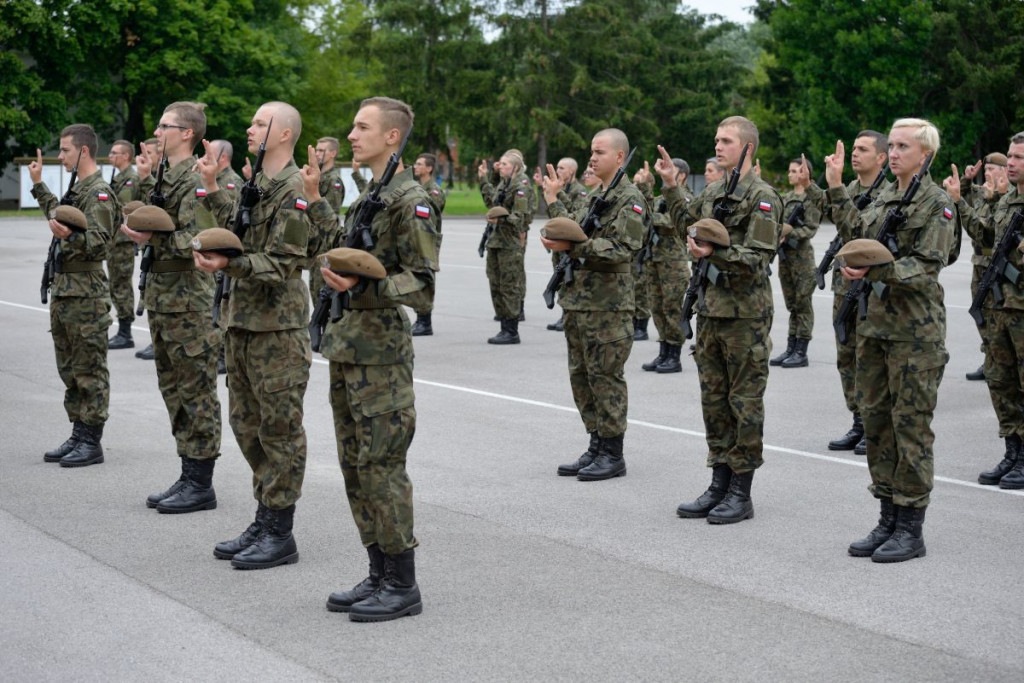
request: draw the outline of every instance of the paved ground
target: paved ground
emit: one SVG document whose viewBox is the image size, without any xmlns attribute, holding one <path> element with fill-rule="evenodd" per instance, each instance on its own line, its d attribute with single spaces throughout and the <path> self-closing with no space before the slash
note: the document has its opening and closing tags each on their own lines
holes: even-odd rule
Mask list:
<svg viewBox="0 0 1024 683">
<path fill-rule="evenodd" d="M 185 516 L 162 516 L 144 507 L 144 497 L 176 479 L 177 460 L 152 365 L 126 351 L 110 352 L 111 414 L 104 440 L 106 464 L 74 471 L 43 463 L 41 453 L 66 438 L 67 429 L 38 282 L 49 235 L 40 219 L 0 219 L 0 437 L 0 577 L 0 663 L 8 680 L 222 680 L 227 677 L 269 680 L 823 680 L 1020 681 L 1024 676 L 1017 637 L 1023 625 L 1024 589 L 1020 580 L 1023 496 L 972 483 L 1002 455 L 986 386 L 963 378 L 980 363 L 977 333 L 967 313 L 969 266 L 965 259 L 942 274 L 948 297 L 950 361 L 935 418 L 937 483 L 926 527 L 928 557 L 895 566 L 847 557 L 845 546 L 872 527 L 877 515 L 863 458 L 827 452 L 825 443 L 849 427 L 836 372 L 828 293 L 815 295 L 817 322 L 809 369 L 772 370 L 767 399 L 766 464 L 754 480 L 755 520 L 724 528 L 675 517 L 675 505 L 702 492 L 708 481 L 694 361 L 679 375 L 657 376 L 639 368 L 657 353 L 654 341 L 636 344 L 628 365 L 631 425 L 625 442 L 630 475 L 612 482 L 586 483 L 555 476 L 555 465 L 574 458 L 587 443 L 568 388 L 563 339 L 543 326 L 555 317 L 540 300 L 550 261 L 534 240 L 528 252 L 529 292 L 521 346 L 499 348 L 484 343 L 495 332 L 482 260 L 476 256 L 481 220 L 446 220 L 434 337 L 416 339 L 418 429 L 410 456 L 419 537 L 418 572 L 426 609 L 421 616 L 384 624 L 356 624 L 323 608 L 327 593 L 362 579 L 366 562 L 348 512 L 333 443 L 325 362 L 315 363 L 305 405 L 311 456 L 295 522 L 301 562 L 269 571 L 241 572 L 212 557 L 212 545 L 244 529 L 254 510 L 247 468 L 227 428 L 216 476 L 219 509 Z M 787 318 L 776 283 L 775 345 L 784 344 Z M 814 243 L 819 254 L 835 231 L 825 226 Z M 148 342 L 145 319 L 134 325 L 137 341 Z"/>
</svg>

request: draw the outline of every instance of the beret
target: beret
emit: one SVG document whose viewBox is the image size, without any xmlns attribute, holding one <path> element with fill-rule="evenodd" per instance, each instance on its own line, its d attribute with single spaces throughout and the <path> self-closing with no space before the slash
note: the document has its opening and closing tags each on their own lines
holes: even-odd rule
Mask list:
<svg viewBox="0 0 1024 683">
<path fill-rule="evenodd" d="M 689 226 L 688 231 L 688 235 L 696 240 L 707 242 L 715 245 L 727 247 L 731 245 L 731 241 L 727 228 L 720 222 L 711 218 L 704 218 Z"/>
<path fill-rule="evenodd" d="M 887 247 L 877 240 L 861 238 L 852 240 L 844 244 L 836 255 L 836 261 L 843 267 L 858 268 L 868 266 L 883 265 L 894 261 L 893 255 Z"/>
<path fill-rule="evenodd" d="M 232 259 L 243 254 L 243 248 L 239 237 L 229 230 L 220 227 L 203 230 L 196 234 L 191 243 L 194 251 L 207 252 L 214 252 Z"/>
<path fill-rule="evenodd" d="M 138 208 L 126 217 L 127 228 L 140 232 L 172 232 L 176 229 L 171 218 L 163 208 L 151 205 L 146 205 Z"/>
<path fill-rule="evenodd" d="M 549 220 L 540 230 L 542 236 L 550 240 L 556 240 L 565 241 L 573 243 L 582 243 L 589 239 L 579 224 L 569 218 L 563 217 L 560 217 Z"/>
<path fill-rule="evenodd" d="M 84 213 L 75 207 L 68 205 L 60 205 L 56 209 L 53 215 L 53 219 L 70 229 L 77 232 L 83 232 L 87 230 L 87 219 Z"/>
<path fill-rule="evenodd" d="M 362 249 L 342 248 L 333 249 L 317 257 L 317 261 L 323 266 L 338 274 L 356 276 L 376 280 L 384 279 L 387 275 L 387 271 L 377 258 Z"/>
<path fill-rule="evenodd" d="M 138 200 L 134 200 L 127 203 L 123 208 L 123 214 L 126 216 L 132 213 L 137 209 L 146 205 Z"/>
<path fill-rule="evenodd" d="M 1008 163 L 1008 160 L 1005 154 L 999 153 L 989 153 L 984 159 L 985 163 L 992 164 L 1005 167 Z"/>
<path fill-rule="evenodd" d="M 488 210 L 486 214 L 487 221 L 489 221 L 508 216 L 509 212 L 503 207 L 499 206 L 495 206 Z"/>
</svg>

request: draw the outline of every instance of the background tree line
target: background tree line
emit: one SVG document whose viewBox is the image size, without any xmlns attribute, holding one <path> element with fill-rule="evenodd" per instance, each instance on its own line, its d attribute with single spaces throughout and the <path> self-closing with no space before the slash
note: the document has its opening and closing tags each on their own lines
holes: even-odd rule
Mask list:
<svg viewBox="0 0 1024 683">
<path fill-rule="evenodd" d="M 412 148 L 446 153 L 453 142 L 461 165 L 472 175 L 474 159 L 495 156 L 511 146 L 522 150 L 531 164 L 570 155 L 584 162 L 590 137 L 599 127 L 622 127 L 645 159 L 653 159 L 659 142 L 698 169 L 711 154 L 716 122 L 736 112 L 753 118 L 762 132 L 761 162 L 770 177 L 783 177 L 788 160 L 803 152 L 816 161 L 863 128 L 885 130 L 897 116 L 930 117 L 944 134 L 939 163 L 963 162 L 1005 147 L 1022 120 L 1024 3 L 995 0 L 861 0 L 756 0 L 755 22 L 745 27 L 710 18 L 669 0 L 508 0 L 499 4 L 465 0 L 0 0 L 0 135 L 6 142 L 0 153 L 0 167 L 39 146 L 53 149 L 60 127 L 74 121 L 92 122 L 105 138 L 147 139 L 166 104 L 184 98 L 208 103 L 209 137 L 240 141 L 257 105 L 273 98 L 295 103 L 304 117 L 302 145 L 326 134 L 344 138 L 360 99 L 380 92 L 407 100 L 417 112 Z M 236 143 L 236 165 L 245 150 Z"/>
</svg>

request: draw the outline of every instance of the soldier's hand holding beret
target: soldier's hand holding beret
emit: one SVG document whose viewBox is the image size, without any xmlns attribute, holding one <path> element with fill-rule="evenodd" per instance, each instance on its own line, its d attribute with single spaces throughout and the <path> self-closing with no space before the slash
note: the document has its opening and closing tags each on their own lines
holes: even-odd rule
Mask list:
<svg viewBox="0 0 1024 683">
<path fill-rule="evenodd" d="M 127 228 L 137 232 L 171 232 L 175 230 L 174 222 L 164 209 L 153 205 L 147 205 L 138 208 L 126 217 Z"/>
<path fill-rule="evenodd" d="M 124 216 L 128 216 L 136 210 L 147 205 L 139 200 L 132 200 L 126 204 L 123 208 L 123 212 Z"/>
<path fill-rule="evenodd" d="M 860 268 L 886 264 L 894 262 L 894 257 L 887 247 L 877 240 L 861 238 L 852 240 L 844 244 L 835 257 L 841 267 Z"/>
<path fill-rule="evenodd" d="M 214 252 L 225 256 L 230 259 L 242 255 L 243 247 L 239 237 L 229 230 L 217 227 L 200 231 L 192 240 L 193 251 L 204 252 Z"/>
<path fill-rule="evenodd" d="M 718 246 L 727 247 L 731 245 L 731 241 L 727 228 L 720 222 L 711 218 L 704 218 L 693 223 L 688 229 L 688 236 L 699 242 L 705 242 Z"/>
<path fill-rule="evenodd" d="M 69 205 L 61 205 L 56 208 L 53 214 L 52 218 L 56 221 L 74 232 L 83 232 L 87 230 L 87 219 L 85 215 L 81 210 Z"/>
<path fill-rule="evenodd" d="M 488 210 L 486 214 L 486 220 L 490 223 L 495 223 L 500 219 L 510 216 L 508 210 L 500 206 L 495 206 Z"/>
<path fill-rule="evenodd" d="M 341 275 L 353 276 L 375 280 L 380 280 L 387 277 L 387 271 L 377 258 L 365 251 L 359 249 L 345 248 L 335 248 L 324 254 L 318 255 L 317 260 L 321 266 Z"/>
<path fill-rule="evenodd" d="M 540 232 L 543 237 L 549 240 L 558 241 L 564 241 L 572 243 L 581 243 L 585 242 L 589 239 L 579 224 L 569 218 L 563 217 L 558 217 L 550 220 L 541 228 Z"/>
</svg>

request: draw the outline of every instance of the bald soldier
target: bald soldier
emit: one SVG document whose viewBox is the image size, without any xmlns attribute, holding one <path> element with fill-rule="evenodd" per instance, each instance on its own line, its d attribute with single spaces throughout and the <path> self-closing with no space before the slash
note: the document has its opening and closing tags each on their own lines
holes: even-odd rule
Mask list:
<svg viewBox="0 0 1024 683">
<path fill-rule="evenodd" d="M 230 296 L 224 301 L 220 324 L 225 327 L 229 421 L 240 448 L 253 473 L 253 492 L 258 504 L 255 519 L 238 537 L 216 545 L 213 555 L 243 569 L 262 569 L 298 561 L 298 551 L 292 532 L 295 504 L 300 496 L 306 460 L 306 436 L 303 426 L 303 400 L 309 376 L 311 353 L 308 326 L 310 315 L 308 289 L 300 276 L 320 235 L 331 229 L 338 219 L 325 199 L 305 195 L 302 181 L 317 165 L 314 148 L 308 147 L 309 164 L 300 171 L 293 158 L 295 144 L 301 132 L 301 117 L 295 108 L 284 102 L 268 102 L 258 109 L 247 132 L 249 154 L 255 154 L 265 140 L 266 150 L 262 168 L 254 179 L 262 194 L 251 212 L 251 225 L 241 237 L 245 254 L 234 258 L 196 251 L 193 255 L 198 269 L 211 274 L 222 270 L 230 277 Z M 206 192 L 204 204 L 221 226 L 233 226 L 236 207 L 216 182 L 216 152 L 205 140 L 206 155 L 197 162 Z"/>
<path fill-rule="evenodd" d="M 219 139 L 213 141 L 212 144 L 217 156 L 217 183 L 228 195 L 233 201 L 237 201 L 244 180 L 232 169 L 233 145 L 228 140 Z"/>
<path fill-rule="evenodd" d="M 581 481 L 603 480 L 626 475 L 623 445 L 627 422 L 628 393 L 623 368 L 633 345 L 634 280 L 632 266 L 636 252 L 641 248 L 649 212 L 641 192 L 623 175 L 618 185 L 602 201 L 599 190 L 594 191 L 587 206 L 570 216 L 578 224 L 583 222 L 588 210 L 598 202 L 599 225 L 585 241 L 578 243 L 540 237 L 546 248 L 576 261 L 571 282 L 563 282 L 558 292 L 564 313 L 564 329 L 568 350 L 569 379 L 575 402 L 590 440 L 587 450 L 574 462 L 558 466 L 559 476 L 575 476 Z M 629 140 L 622 130 L 611 128 L 598 132 L 592 139 L 590 165 L 603 187 L 607 189 L 628 155 Z M 542 186 L 551 218 L 569 216 L 567 209 L 557 196 L 565 185 L 550 165 Z"/>
<path fill-rule="evenodd" d="M 135 303 L 133 277 L 136 247 L 128 237 L 116 229 L 107 259 L 107 265 L 112 302 L 117 313 L 118 331 L 108 342 L 108 349 L 114 350 L 134 348 L 131 326 L 135 318 Z M 143 199 L 139 176 L 132 166 L 134 147 L 128 140 L 116 140 L 111 147 L 108 157 L 113 167 L 110 185 L 122 207 L 126 206 L 129 202 Z"/>
</svg>

